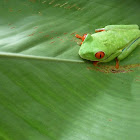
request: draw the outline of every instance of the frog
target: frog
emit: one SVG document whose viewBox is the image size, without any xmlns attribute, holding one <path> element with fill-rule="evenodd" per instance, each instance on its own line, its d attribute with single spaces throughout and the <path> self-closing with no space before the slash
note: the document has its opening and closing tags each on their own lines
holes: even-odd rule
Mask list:
<svg viewBox="0 0 140 140">
<path fill-rule="evenodd" d="M 119 67 L 119 62 L 124 59 L 139 45 L 140 45 L 140 33 L 139 26 L 135 24 L 131 25 L 108 25 L 103 28 L 95 29 L 95 33 L 91 34 L 85 34 L 82 36 L 81 36 L 78 34 L 75 35 L 76 37 L 82 40 L 80 49 L 79 50 L 79 54 L 81 58 L 92 61 L 95 66 L 97 66 L 98 63 L 105 62 L 109 62 L 113 60 L 114 58 L 116 61 L 116 69 L 120 68 Z"/>
</svg>

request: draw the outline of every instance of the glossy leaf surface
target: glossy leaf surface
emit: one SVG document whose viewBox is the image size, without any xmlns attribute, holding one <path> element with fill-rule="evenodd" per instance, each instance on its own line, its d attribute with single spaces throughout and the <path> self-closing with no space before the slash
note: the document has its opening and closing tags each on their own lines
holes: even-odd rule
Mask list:
<svg viewBox="0 0 140 140">
<path fill-rule="evenodd" d="M 1 0 L 0 3 L 0 140 L 95 140 L 138 140 L 140 136 L 139 129 L 140 131 L 140 96 L 139 92 L 140 76 L 140 59 L 139 55 L 140 47 L 138 46 L 127 58 L 120 62 L 120 66 L 119 70 L 115 70 L 115 61 L 102 64 L 96 67 L 90 62 L 82 60 L 78 54 L 80 46 L 76 43 L 81 41 L 75 38 L 75 34 L 94 33 L 95 28 L 101 28 L 110 24 L 136 24 L 140 25 L 139 15 L 140 11 L 140 2 L 131 0 L 124 1 L 106 0 L 107 1 L 99 0 L 90 1 L 82 0 L 78 1 L 52 0 Z"/>
</svg>

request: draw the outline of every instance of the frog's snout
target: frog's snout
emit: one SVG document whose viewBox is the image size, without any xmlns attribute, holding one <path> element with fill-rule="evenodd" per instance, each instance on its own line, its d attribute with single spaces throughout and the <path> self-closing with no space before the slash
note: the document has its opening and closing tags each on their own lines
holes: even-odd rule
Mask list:
<svg viewBox="0 0 140 140">
<path fill-rule="evenodd" d="M 91 56 L 91 53 L 87 53 L 87 51 L 85 49 L 81 48 L 80 47 L 79 53 L 80 57 L 84 59 L 90 60 Z"/>
<path fill-rule="evenodd" d="M 84 49 L 83 50 L 82 45 L 79 50 L 79 54 L 83 59 L 83 57 L 86 53 Z"/>
</svg>

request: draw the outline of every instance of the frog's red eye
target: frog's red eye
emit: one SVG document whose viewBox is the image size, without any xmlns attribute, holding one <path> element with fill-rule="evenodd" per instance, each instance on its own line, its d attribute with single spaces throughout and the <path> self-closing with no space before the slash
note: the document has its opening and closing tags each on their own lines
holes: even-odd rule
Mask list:
<svg viewBox="0 0 140 140">
<path fill-rule="evenodd" d="M 104 57 L 105 55 L 105 53 L 101 51 L 100 51 L 96 53 L 95 56 L 96 58 L 100 59 Z"/>
</svg>

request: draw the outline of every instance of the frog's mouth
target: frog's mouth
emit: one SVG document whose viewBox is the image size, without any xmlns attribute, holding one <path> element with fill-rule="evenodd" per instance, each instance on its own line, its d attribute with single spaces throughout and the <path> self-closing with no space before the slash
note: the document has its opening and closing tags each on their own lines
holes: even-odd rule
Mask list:
<svg viewBox="0 0 140 140">
<path fill-rule="evenodd" d="M 98 63 L 103 62 L 112 56 L 114 53 L 112 53 L 112 54 L 103 60 L 101 61 L 93 61 L 93 65 L 96 66 L 97 66 Z"/>
<path fill-rule="evenodd" d="M 112 53 L 111 55 L 100 61 L 97 62 L 108 62 L 116 58 L 118 56 L 115 54 L 119 54 L 117 53 Z M 111 59 L 111 57 L 112 57 L 112 58 Z M 96 62 L 96 61 L 95 60 L 95 62 Z"/>
<path fill-rule="evenodd" d="M 111 54 L 111 55 L 104 59 L 100 61 L 93 61 L 94 66 L 98 65 L 97 64 L 97 63 L 104 62 L 109 62 L 105 60 L 109 59 L 112 55 L 116 54 L 114 53 Z"/>
<path fill-rule="evenodd" d="M 116 53 L 112 53 L 111 55 L 99 62 L 103 62 L 108 59 L 113 55 Z"/>
</svg>

